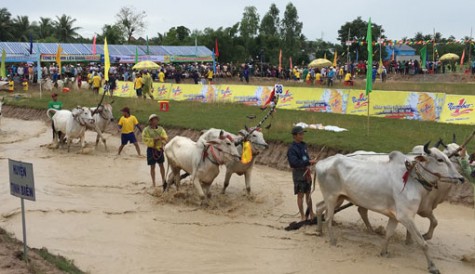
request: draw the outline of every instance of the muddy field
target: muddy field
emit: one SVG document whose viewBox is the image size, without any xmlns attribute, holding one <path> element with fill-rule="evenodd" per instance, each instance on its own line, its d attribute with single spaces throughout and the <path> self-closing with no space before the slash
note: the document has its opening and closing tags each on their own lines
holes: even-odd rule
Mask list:
<svg viewBox="0 0 475 274">
<path fill-rule="evenodd" d="M 212 188 L 213 197 L 208 208 L 200 208 L 198 196 L 187 182 L 179 193 L 173 190 L 163 195 L 159 189 L 152 189 L 145 158 L 137 157 L 133 146 L 126 146 L 122 156 L 116 156 L 119 138 L 108 134 L 109 153 L 101 145 L 96 149 L 89 143 L 85 153 L 79 153 L 78 145 L 73 146 L 70 153 L 63 149 L 57 150 L 49 148 L 51 133 L 46 121 L 3 118 L 0 135 L 0 197 L 2 204 L 0 211 L 0 226 L 21 239 L 21 227 L 20 200 L 9 195 L 8 177 L 4 174 L 8 168 L 8 158 L 34 163 L 37 202 L 26 202 L 29 246 L 46 247 L 53 253 L 59 253 L 73 260 L 81 268 L 92 273 L 148 273 L 167 272 L 172 273 L 195 272 L 297 273 L 308 272 L 335 273 L 426 273 L 426 263 L 421 250 L 416 246 L 406 246 L 403 241 L 405 233 L 400 225 L 390 249 L 391 258 L 382 258 L 378 256 L 383 237 L 367 233 L 354 207 L 336 214 L 336 233 L 339 241 L 337 247 L 330 247 L 327 236 L 319 237 L 312 235 L 316 227 L 311 226 L 287 233 L 283 228 L 298 218 L 290 172 L 281 168 L 277 169 L 259 165 L 253 170 L 252 197 L 245 197 L 243 177 L 233 177 L 226 195 L 219 194 L 224 179 L 221 173 Z M 429 245 L 436 264 L 443 273 L 474 273 L 474 263 L 461 261 L 464 255 L 475 254 L 475 216 L 473 207 L 444 203 L 435 211 L 439 224 Z M 387 218 L 373 213 L 369 215 L 375 227 L 384 226 Z M 268 151 L 282 167 L 286 165 L 278 149 Z M 417 224 L 422 232 L 428 228 L 428 221 L 417 217 Z M 95 134 L 88 131 L 86 138 L 90 143 L 95 139 Z M 318 189 L 313 195 L 314 201 L 322 200 Z"/>
</svg>

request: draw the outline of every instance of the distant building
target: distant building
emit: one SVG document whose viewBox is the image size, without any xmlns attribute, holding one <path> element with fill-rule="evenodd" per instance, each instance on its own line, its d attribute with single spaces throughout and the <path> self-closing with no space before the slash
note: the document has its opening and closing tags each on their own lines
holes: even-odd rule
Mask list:
<svg viewBox="0 0 475 274">
<path fill-rule="evenodd" d="M 394 53 L 394 57 L 396 61 L 407 61 L 412 59 L 413 60 L 418 60 L 421 58 L 417 55 L 416 54 L 416 50 L 413 48 L 405 44 L 400 44 L 402 45 L 387 46 L 385 47 L 387 54 L 387 56 L 384 61 L 388 61 L 392 59 L 393 51 Z"/>
</svg>

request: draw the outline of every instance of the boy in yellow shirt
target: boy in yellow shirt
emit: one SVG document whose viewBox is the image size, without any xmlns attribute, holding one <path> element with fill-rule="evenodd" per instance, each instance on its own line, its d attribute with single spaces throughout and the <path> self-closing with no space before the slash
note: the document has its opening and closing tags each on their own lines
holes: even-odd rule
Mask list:
<svg viewBox="0 0 475 274">
<path fill-rule="evenodd" d="M 158 75 L 158 78 L 160 83 L 164 83 L 165 77 L 165 73 L 164 75 L 163 69 L 161 70 L 160 71 Z"/>
<path fill-rule="evenodd" d="M 92 79 L 93 91 L 94 94 L 98 94 L 102 83 L 101 83 L 102 81 L 101 77 L 97 74 L 99 73 L 95 73 L 95 74 Z"/>
<path fill-rule="evenodd" d="M 164 157 L 163 148 L 168 140 L 167 132 L 162 127 L 158 125 L 159 121 L 158 115 L 154 114 L 149 116 L 149 125 L 143 130 L 142 134 L 142 138 L 143 142 L 147 145 L 147 163 L 150 167 L 150 175 L 151 173 L 153 187 L 157 186 L 156 185 L 155 176 L 155 169 L 157 163 L 159 166 L 164 190 L 166 187 L 166 182 L 164 164 Z"/>
<path fill-rule="evenodd" d="M 135 116 L 130 114 L 130 110 L 128 107 L 124 107 L 121 111 L 122 111 L 123 115 L 119 120 L 118 125 L 121 132 L 121 146 L 119 147 L 118 154 L 119 155 L 126 144 L 130 142 L 134 145 L 139 156 L 141 156 L 140 149 L 135 136 L 134 129 L 137 128 L 141 131 L 140 127 L 138 125 L 138 121 Z"/>
<path fill-rule="evenodd" d="M 23 91 L 26 91 L 24 92 L 28 91 L 29 85 L 28 81 L 25 77 L 22 82 Z"/>
<path fill-rule="evenodd" d="M 8 91 L 10 92 L 14 92 L 14 82 L 12 78 L 10 77 L 8 80 Z"/>
<path fill-rule="evenodd" d="M 138 98 L 142 97 L 142 86 L 143 86 L 141 74 L 139 73 L 137 73 L 134 83 L 134 89 L 136 90 L 136 94 Z"/>
</svg>

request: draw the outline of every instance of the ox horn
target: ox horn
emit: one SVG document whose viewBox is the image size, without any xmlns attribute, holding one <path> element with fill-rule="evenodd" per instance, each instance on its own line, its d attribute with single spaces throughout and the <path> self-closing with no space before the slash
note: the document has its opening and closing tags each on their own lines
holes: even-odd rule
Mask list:
<svg viewBox="0 0 475 274">
<path fill-rule="evenodd" d="M 429 147 L 430 141 L 428 142 L 424 145 L 424 152 L 428 155 L 432 154 L 431 153 L 431 150 L 430 152 Z"/>
<path fill-rule="evenodd" d="M 439 146 L 441 146 L 445 148 L 446 149 L 447 149 L 447 145 L 444 143 L 442 138 L 441 138 L 437 141 L 438 142 L 434 144 L 434 147 L 439 148 Z"/>
<path fill-rule="evenodd" d="M 105 96 L 105 91 L 104 91 L 100 101 L 99 102 L 96 108 L 92 113 L 92 117 L 93 116 L 97 113 L 100 106 L 101 106 Z"/>
<path fill-rule="evenodd" d="M 453 137 L 452 142 L 455 143 L 456 143 L 456 135 L 457 134 L 453 133 Z"/>
</svg>

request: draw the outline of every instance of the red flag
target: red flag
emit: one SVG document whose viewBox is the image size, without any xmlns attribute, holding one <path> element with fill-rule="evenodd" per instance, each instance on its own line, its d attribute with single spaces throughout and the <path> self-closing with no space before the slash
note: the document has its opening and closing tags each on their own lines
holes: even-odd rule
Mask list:
<svg viewBox="0 0 475 274">
<path fill-rule="evenodd" d="M 282 70 L 282 49 L 280 49 L 279 56 L 279 65 L 278 69 L 280 73 Z"/>
<path fill-rule="evenodd" d="M 215 56 L 218 57 L 219 57 L 218 41 L 218 40 L 216 37 L 215 42 Z"/>
<path fill-rule="evenodd" d="M 94 35 L 93 39 L 92 50 L 92 54 L 95 55 L 96 55 L 96 35 Z"/>
<path fill-rule="evenodd" d="M 465 54 L 465 50 L 464 48 L 461 59 L 460 60 L 460 66 L 462 66 L 464 62 Z"/>
<path fill-rule="evenodd" d="M 289 57 L 290 69 L 293 69 L 292 58 L 293 57 Z"/>
</svg>

